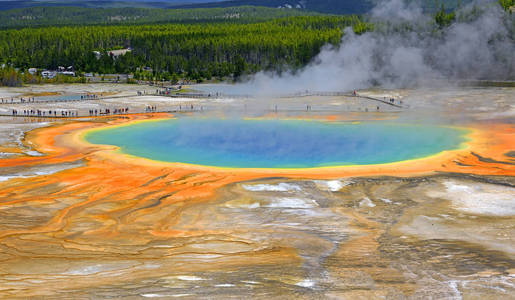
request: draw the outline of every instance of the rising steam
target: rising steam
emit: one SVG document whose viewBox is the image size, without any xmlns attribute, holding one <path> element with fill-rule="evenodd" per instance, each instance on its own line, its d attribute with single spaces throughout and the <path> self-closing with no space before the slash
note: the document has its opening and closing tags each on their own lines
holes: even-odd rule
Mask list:
<svg viewBox="0 0 515 300">
<path fill-rule="evenodd" d="M 372 10 L 370 20 L 376 24 L 376 30 L 358 36 L 348 27 L 339 46 L 326 46 L 312 62 L 301 70 L 282 74 L 259 72 L 237 87 L 243 90 L 261 94 L 292 93 L 306 90 L 315 91 L 345 91 L 378 85 L 386 87 L 398 87 L 419 86 L 435 80 L 462 79 L 482 79 L 511 80 L 515 79 L 515 24 L 514 17 L 506 13 L 495 3 L 474 3 L 457 11 L 455 23 L 445 28 L 438 28 L 431 16 L 424 15 L 418 6 L 405 4 L 402 0 L 391 0 L 380 4 Z"/>
</svg>

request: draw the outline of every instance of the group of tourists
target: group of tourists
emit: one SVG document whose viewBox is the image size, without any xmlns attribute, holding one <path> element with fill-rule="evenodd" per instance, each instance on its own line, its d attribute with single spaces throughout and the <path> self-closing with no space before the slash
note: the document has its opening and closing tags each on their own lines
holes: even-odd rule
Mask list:
<svg viewBox="0 0 515 300">
<path fill-rule="evenodd" d="M 107 108 L 103 110 L 101 109 L 90 109 L 89 111 L 89 115 L 91 116 L 104 115 L 108 115 L 112 114 L 114 115 L 121 114 L 125 114 L 129 112 L 129 108 L 127 107 L 123 108 L 117 108 L 111 109 Z"/>
<path fill-rule="evenodd" d="M 81 95 L 81 100 L 86 100 L 97 99 L 99 98 L 98 95 L 94 94 L 88 94 L 84 95 Z"/>
<path fill-rule="evenodd" d="M 28 116 L 49 117 L 75 117 L 79 116 L 77 111 L 65 110 L 59 110 L 61 111 L 53 110 L 29 109 L 19 110 L 15 109 L 12 110 L 12 115 L 15 116 Z"/>
<path fill-rule="evenodd" d="M 63 109 L 55 110 L 31 109 L 12 109 L 11 112 L 12 116 L 23 116 L 46 117 L 76 117 L 79 115 L 77 110 L 67 110 Z M 110 115 L 114 115 L 125 114 L 129 113 L 129 107 L 122 108 L 118 108 L 110 109 L 112 108 L 98 109 L 88 109 L 89 116 Z M 157 112 L 157 106 L 145 106 L 145 112 Z"/>
<path fill-rule="evenodd" d="M 31 109 L 23 109 L 25 110 L 17 109 L 12 109 L 12 116 L 27 116 L 50 117 L 78 117 L 78 111 L 74 110 L 53 110 Z M 111 114 L 115 115 L 120 114 L 125 114 L 129 112 L 129 107 L 121 108 L 109 109 L 110 108 L 102 109 L 89 109 L 89 116 L 105 115 L 109 115 Z M 156 106 L 152 106 L 152 111 L 156 110 Z"/>
<path fill-rule="evenodd" d="M 9 102 L 9 99 L 0 98 L 0 103 L 6 104 L 19 103 L 31 103 L 35 102 L 35 98 L 33 97 L 25 98 L 21 97 L 17 102 L 16 99 L 12 98 L 11 98 Z"/>
<path fill-rule="evenodd" d="M 145 112 L 153 112 L 157 111 L 157 107 L 155 106 L 151 106 L 147 105 L 145 108 Z"/>
<path fill-rule="evenodd" d="M 395 98 L 389 98 L 388 101 L 393 104 L 395 104 Z M 400 102 L 398 103 L 403 104 L 403 101 L 401 100 L 398 101 Z M 387 101 L 387 97 L 384 97 L 384 100 Z"/>
</svg>

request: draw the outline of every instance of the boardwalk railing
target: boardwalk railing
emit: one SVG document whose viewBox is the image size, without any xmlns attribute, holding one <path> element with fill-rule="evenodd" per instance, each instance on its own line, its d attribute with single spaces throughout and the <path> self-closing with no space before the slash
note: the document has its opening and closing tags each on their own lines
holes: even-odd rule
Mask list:
<svg viewBox="0 0 515 300">
<path fill-rule="evenodd" d="M 19 104 L 28 104 L 49 103 L 72 102 L 77 102 L 95 100 L 99 100 L 103 98 L 97 97 L 79 95 L 69 96 L 70 97 L 78 97 L 73 99 L 55 98 L 54 99 L 48 98 L 44 98 L 44 99 L 32 97 L 27 98 L 9 99 L 4 99 L 0 100 L 0 104 L 10 105 Z M 60 96 L 63 97 L 68 97 L 66 96 Z"/>
<path fill-rule="evenodd" d="M 404 106 L 394 103 L 396 102 L 391 102 L 388 100 L 383 99 L 369 96 L 349 93 L 343 92 L 306 92 L 304 93 L 297 93 L 283 96 L 280 98 L 292 98 L 301 97 L 318 96 L 327 97 L 334 96 L 338 96 L 353 97 L 366 99 L 376 101 L 392 106 L 399 108 L 404 108 Z"/>
<path fill-rule="evenodd" d="M 212 98 L 216 99 L 227 98 L 232 98 L 243 99 L 252 98 L 252 95 L 235 94 L 215 93 L 217 92 L 213 93 L 173 93 L 162 95 L 155 95 L 158 96 L 167 96 L 174 97 L 195 98 Z"/>
</svg>

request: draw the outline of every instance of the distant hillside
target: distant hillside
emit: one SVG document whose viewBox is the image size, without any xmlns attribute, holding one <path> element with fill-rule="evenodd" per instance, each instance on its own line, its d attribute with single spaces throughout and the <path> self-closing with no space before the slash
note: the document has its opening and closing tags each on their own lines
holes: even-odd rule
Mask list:
<svg viewBox="0 0 515 300">
<path fill-rule="evenodd" d="M 334 14 L 363 14 L 370 10 L 372 6 L 370 0 L 15 0 L 0 0 L 0 10 L 8 10 L 17 8 L 38 7 L 43 6 L 47 7 L 56 6 L 67 6 L 97 8 L 122 8 L 126 7 L 149 8 L 204 8 L 223 7 L 246 6 L 261 6 L 277 8 L 279 7 L 290 8 L 296 8 Z"/>
<path fill-rule="evenodd" d="M 258 6 L 288 9 L 293 8 L 331 14 L 367 14 L 378 3 L 388 1 L 386 0 L 15 0 L 0 0 L 0 10 L 8 10 L 16 8 L 70 6 L 88 8 L 124 8 L 128 7 L 139 8 L 173 8 L 177 9 L 194 8 L 221 8 L 241 6 Z M 407 2 L 419 2 L 425 11 L 434 12 L 443 3 L 447 9 L 453 9 L 457 7 L 459 2 L 463 5 L 474 0 L 403 0 Z"/>
<path fill-rule="evenodd" d="M 293 8 L 309 10 L 326 13 L 337 14 L 363 14 L 368 12 L 373 6 L 371 0 L 228 0 L 230 1 L 214 2 L 182 5 L 178 6 L 183 8 L 204 7 L 202 8 L 213 7 L 225 7 L 246 5 L 288 8 Z"/>
<path fill-rule="evenodd" d="M 282 8 L 292 8 L 308 10 L 331 14 L 368 14 L 374 6 L 382 2 L 386 2 L 389 0 L 227 0 L 225 1 L 212 1 L 205 3 L 193 3 L 181 5 L 177 5 L 174 7 L 189 8 L 225 7 L 234 6 L 249 5 Z M 403 0 L 407 2 L 416 2 L 427 12 L 433 12 L 439 9 L 443 3 L 446 9 L 455 9 L 459 4 L 464 5 L 474 0 Z"/>
<path fill-rule="evenodd" d="M 125 24 L 180 23 L 219 22 L 231 22 L 246 23 L 269 20 L 282 17 L 299 16 L 320 15 L 314 12 L 292 9 L 281 9 L 262 7 L 240 6 L 240 7 L 183 9 L 158 9 L 136 8 L 102 8 L 62 7 L 37 7 L 16 9 L 5 11 L 0 11 L 0 28 L 9 28 L 62 25 L 106 25 Z"/>
<path fill-rule="evenodd" d="M 454 10 L 458 8 L 458 6 L 464 6 L 476 0 L 405 0 L 406 2 L 410 2 L 419 3 L 420 6 L 427 12 L 432 12 L 436 11 L 440 9 L 442 4 L 443 4 L 446 10 Z M 495 0 L 488 0 L 492 2 L 498 2 Z M 378 2 L 383 0 L 374 0 Z"/>
<path fill-rule="evenodd" d="M 213 2 L 224 1 L 222 0 L 0 0 L 0 10 L 7 10 L 19 8 L 35 7 L 63 6 L 85 7 L 96 8 L 119 8 L 126 7 L 149 8 L 167 8 L 172 6 L 188 4 L 196 4 L 204 2 Z"/>
</svg>

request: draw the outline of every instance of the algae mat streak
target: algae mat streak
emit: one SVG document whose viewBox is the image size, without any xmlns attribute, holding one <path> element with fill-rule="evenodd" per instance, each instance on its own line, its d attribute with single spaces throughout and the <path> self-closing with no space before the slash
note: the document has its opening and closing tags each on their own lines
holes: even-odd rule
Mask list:
<svg viewBox="0 0 515 300">
<path fill-rule="evenodd" d="M 466 140 L 466 130 L 446 127 L 426 125 L 402 125 L 391 123 L 370 122 L 366 123 L 351 123 L 293 120 L 261 120 L 179 118 L 154 122 L 141 122 L 129 125 L 94 131 L 86 135 L 86 140 L 91 143 L 114 145 L 120 147 L 121 151 L 128 154 L 160 161 L 173 162 L 222 167 L 251 168 L 306 168 L 330 166 L 383 164 L 426 157 L 443 151 L 460 148 Z"/>
</svg>

